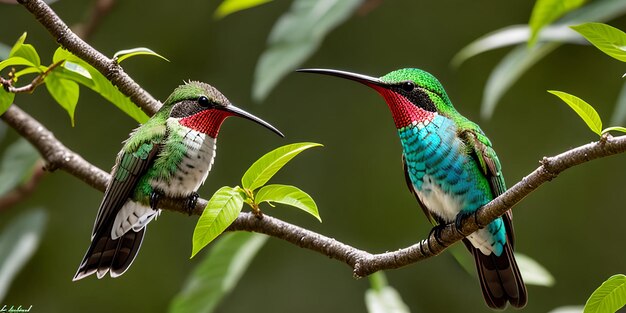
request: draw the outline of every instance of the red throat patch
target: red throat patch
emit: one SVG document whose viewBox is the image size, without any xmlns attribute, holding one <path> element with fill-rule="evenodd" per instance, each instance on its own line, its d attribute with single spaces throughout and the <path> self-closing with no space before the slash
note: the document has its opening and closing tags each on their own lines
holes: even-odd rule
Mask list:
<svg viewBox="0 0 626 313">
<path fill-rule="evenodd" d="M 391 90 L 375 85 L 368 85 L 373 88 L 384 98 L 390 109 L 397 129 L 399 129 L 407 126 L 414 122 L 422 123 L 426 121 L 430 121 L 435 117 L 435 113 L 423 109 L 413 104 L 405 97 Z"/>
<path fill-rule="evenodd" d="M 217 137 L 220 127 L 225 119 L 229 116 L 232 116 L 232 113 L 226 111 L 213 109 L 209 109 L 181 119 L 180 124 L 186 127 L 190 128 L 208 135 L 213 138 Z"/>
</svg>

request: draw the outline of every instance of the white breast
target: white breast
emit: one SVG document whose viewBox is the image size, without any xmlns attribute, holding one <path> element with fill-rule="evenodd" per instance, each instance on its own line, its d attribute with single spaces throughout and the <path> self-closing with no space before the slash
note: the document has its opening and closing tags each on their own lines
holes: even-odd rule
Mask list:
<svg viewBox="0 0 626 313">
<path fill-rule="evenodd" d="M 423 179 L 422 190 L 420 191 L 415 188 L 414 189 L 420 200 L 428 209 L 430 211 L 440 218 L 448 222 L 454 221 L 462 206 L 462 198 L 458 196 L 447 194 L 442 190 L 440 186 L 433 181 L 429 175 L 424 175 Z"/>
<path fill-rule="evenodd" d="M 425 175 L 423 179 L 422 191 L 414 189 L 420 200 L 432 214 L 449 223 L 455 221 L 457 214 L 461 211 L 462 205 L 462 197 L 448 194 L 443 191 L 440 186 L 433 182 L 429 175 Z M 493 251 L 493 245 L 495 241 L 494 237 L 485 229 L 481 229 L 467 236 L 467 237 L 474 247 L 478 248 L 483 254 L 488 255 Z"/>
<path fill-rule="evenodd" d="M 182 161 L 178 164 L 178 168 L 174 174 L 168 179 L 156 178 L 151 181 L 152 187 L 162 191 L 171 197 L 186 197 L 196 190 L 204 183 L 213 164 L 216 152 L 216 139 L 205 134 L 185 127 L 178 126 L 170 128 L 178 131 L 180 136 L 183 137 L 183 142 L 187 149 L 186 153 L 183 157 Z"/>
</svg>

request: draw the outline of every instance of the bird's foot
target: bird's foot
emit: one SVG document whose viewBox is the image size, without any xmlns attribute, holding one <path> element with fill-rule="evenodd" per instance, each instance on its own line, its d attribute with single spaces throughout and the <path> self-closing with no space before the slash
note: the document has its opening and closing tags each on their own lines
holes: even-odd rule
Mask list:
<svg viewBox="0 0 626 313">
<path fill-rule="evenodd" d="M 199 194 L 196 192 L 192 192 L 186 199 L 185 204 L 186 210 L 189 216 L 191 216 L 192 215 L 196 205 L 199 198 Z"/>
<path fill-rule="evenodd" d="M 150 206 L 153 210 L 157 210 L 158 209 L 157 207 L 160 200 L 164 195 L 163 192 L 157 189 L 153 189 L 149 199 Z"/>
<path fill-rule="evenodd" d="M 444 246 L 445 246 L 443 242 L 441 240 L 441 232 L 445 227 L 445 225 L 435 225 L 431 230 L 428 237 L 434 236 L 435 239 L 439 245 Z M 428 240 L 428 247 L 431 252 L 431 254 L 434 249 L 431 245 L 431 241 L 429 240 Z"/>
<path fill-rule="evenodd" d="M 476 210 L 472 212 L 468 211 L 460 211 L 457 215 L 455 221 L 455 230 L 460 234 L 465 237 L 469 235 L 462 232 L 462 222 L 471 215 L 473 216 L 475 224 L 476 223 L 480 228 L 484 227 L 482 225 L 478 223 L 477 214 L 477 210 Z"/>
</svg>

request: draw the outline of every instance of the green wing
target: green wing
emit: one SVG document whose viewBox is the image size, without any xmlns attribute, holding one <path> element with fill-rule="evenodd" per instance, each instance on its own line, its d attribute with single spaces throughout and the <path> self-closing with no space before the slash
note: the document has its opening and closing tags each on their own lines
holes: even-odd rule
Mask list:
<svg viewBox="0 0 626 313">
<path fill-rule="evenodd" d="M 470 151 L 467 152 L 475 159 L 490 185 L 494 199 L 502 194 L 507 190 L 504 178 L 502 172 L 501 164 L 492 146 L 490 141 L 476 124 L 475 128 L 468 128 L 460 133 L 460 137 L 464 142 Z M 512 213 L 509 209 L 503 216 L 503 219 L 507 233 L 508 240 L 513 248 L 514 245 L 514 235 L 512 223 Z"/>
<path fill-rule="evenodd" d="M 98 230 L 110 221 L 114 220 L 117 214 L 122 207 L 131 196 L 139 178 L 144 174 L 152 163 L 160 148 L 158 141 L 146 140 L 147 141 L 136 143 L 128 142 L 119 154 L 116 160 L 116 166 L 113 167 L 111 178 L 100 206 L 92 234 L 92 240 Z M 128 149 L 129 145 L 136 149 Z"/>
</svg>

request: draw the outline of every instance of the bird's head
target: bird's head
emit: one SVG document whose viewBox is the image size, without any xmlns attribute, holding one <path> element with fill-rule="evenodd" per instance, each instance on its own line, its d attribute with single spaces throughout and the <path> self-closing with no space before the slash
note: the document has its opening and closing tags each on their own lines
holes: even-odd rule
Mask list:
<svg viewBox="0 0 626 313">
<path fill-rule="evenodd" d="M 183 85 L 177 87 L 164 103 L 163 108 L 169 111 L 169 117 L 178 119 L 180 124 L 208 135 L 214 138 L 217 136 L 221 125 L 226 118 L 230 116 L 239 116 L 255 122 L 269 129 L 282 137 L 284 136 L 280 131 L 268 123 L 257 117 L 235 106 L 220 92 L 215 88 L 208 84 L 195 81 L 190 81 Z"/>
<path fill-rule="evenodd" d="M 412 123 L 417 123 L 429 121 L 437 114 L 441 114 L 448 115 L 456 112 L 449 99 L 442 85 L 434 76 L 427 72 L 420 69 L 412 68 L 406 68 L 393 71 L 379 78 L 344 71 L 328 69 L 300 69 L 299 72 L 305 72 L 329 75 L 343 78 L 359 82 L 368 86 L 374 89 L 383 96 L 391 111 L 397 128 L 400 129 Z"/>
</svg>

